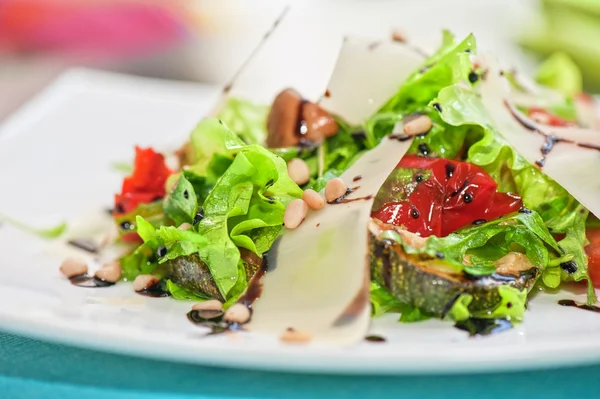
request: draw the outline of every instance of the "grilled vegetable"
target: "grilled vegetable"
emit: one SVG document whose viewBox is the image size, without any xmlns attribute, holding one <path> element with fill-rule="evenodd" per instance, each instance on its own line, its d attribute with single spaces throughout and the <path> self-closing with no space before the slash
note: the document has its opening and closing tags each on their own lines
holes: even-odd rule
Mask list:
<svg viewBox="0 0 600 399">
<path fill-rule="evenodd" d="M 369 230 L 372 279 L 385 288 L 399 300 L 440 318 L 444 318 L 461 294 L 470 294 L 473 298 L 468 307 L 470 313 L 488 312 L 500 305 L 502 299 L 498 288 L 507 285 L 520 290 L 531 290 L 539 274 L 539 270 L 536 266 L 527 270 L 509 274 L 492 273 L 488 275 L 476 276 L 466 273 L 464 269 L 446 260 L 422 254 L 407 254 L 401 244 L 381 237 L 382 230 L 377 223 L 371 223 Z"/>
<path fill-rule="evenodd" d="M 197 253 L 180 257 L 170 260 L 165 263 L 165 269 L 167 277 L 176 284 L 194 293 L 198 294 L 222 301 L 224 300 L 207 265 L 202 261 Z M 241 248 L 240 253 L 242 262 L 246 271 L 246 279 L 249 280 L 259 268 L 261 264 L 261 258 L 250 251 Z"/>
</svg>

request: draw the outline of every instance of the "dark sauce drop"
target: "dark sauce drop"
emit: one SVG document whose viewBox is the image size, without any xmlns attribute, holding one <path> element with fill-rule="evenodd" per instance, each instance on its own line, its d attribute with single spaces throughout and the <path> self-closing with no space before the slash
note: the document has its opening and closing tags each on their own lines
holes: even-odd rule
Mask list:
<svg viewBox="0 0 600 399">
<path fill-rule="evenodd" d="M 76 247 L 90 253 L 97 253 L 99 250 L 99 246 L 94 242 L 90 240 L 86 239 L 74 239 L 68 241 L 68 244 L 72 246 Z"/>
<path fill-rule="evenodd" d="M 302 99 L 299 104 L 297 118 L 295 126 L 295 131 L 297 135 L 302 136 L 306 135 L 308 131 L 308 126 L 306 121 L 304 118 L 304 108 L 308 101 L 304 99 Z"/>
<path fill-rule="evenodd" d="M 376 343 L 383 343 L 387 341 L 384 337 L 377 335 L 369 335 L 365 337 L 365 341 Z"/>
<path fill-rule="evenodd" d="M 584 148 L 600 151 L 600 146 L 594 144 L 580 143 L 564 138 L 558 138 L 551 134 L 541 131 L 533 124 L 517 113 L 509 103 L 505 99 L 504 104 L 505 106 L 516 120 L 526 129 L 541 135 L 545 137 L 545 140 L 540 149 L 542 157 L 540 160 L 535 161 L 536 165 L 542 169 L 545 165 L 547 155 L 550 153 L 557 143 L 562 142 L 577 146 Z"/>
<path fill-rule="evenodd" d="M 420 214 L 418 210 L 413 208 L 411 211 L 411 217 L 415 219 L 419 218 Z"/>
<path fill-rule="evenodd" d="M 85 274 L 77 275 L 69 278 L 71 284 L 81 287 L 90 288 L 99 288 L 108 287 L 114 285 L 115 283 L 110 282 L 94 277 L 96 276 L 91 276 L 86 273 Z"/>
<path fill-rule="evenodd" d="M 427 144 L 423 143 L 422 143 L 418 145 L 418 151 L 424 155 L 428 155 L 430 153 L 430 149 Z"/>
<path fill-rule="evenodd" d="M 560 264 L 560 266 L 567 274 L 571 274 L 575 273 L 578 269 L 578 268 L 577 264 L 573 261 L 567 261 L 569 262 L 564 262 Z"/>
<path fill-rule="evenodd" d="M 463 199 L 465 203 L 471 203 L 473 199 L 472 194 L 468 193 L 466 193 L 463 195 Z"/>
<path fill-rule="evenodd" d="M 222 320 L 223 312 L 219 311 L 211 311 L 191 310 L 187 315 L 188 320 L 195 325 L 209 328 L 211 330 L 207 335 L 213 335 L 223 333 L 230 330 L 230 324 Z"/>
<path fill-rule="evenodd" d="M 164 257 L 167 253 L 167 248 L 165 246 L 161 246 L 157 249 L 157 253 L 158 257 Z"/>
<path fill-rule="evenodd" d="M 143 290 L 135 292 L 138 294 L 144 296 L 155 298 L 167 297 L 171 296 L 170 292 L 166 291 L 162 286 L 161 284 L 155 284 Z"/>
<path fill-rule="evenodd" d="M 360 175 L 358 175 L 354 177 L 352 181 L 354 182 L 358 181 L 362 179 L 362 176 Z"/>
<path fill-rule="evenodd" d="M 202 220 L 203 220 L 205 216 L 204 214 L 204 210 L 201 206 L 196 213 L 196 214 L 193 221 L 193 225 L 199 224 L 198 223 Z"/>
<path fill-rule="evenodd" d="M 446 176 L 447 178 L 451 178 L 452 177 L 455 170 L 455 166 L 453 164 L 449 163 L 448 162 L 445 166 Z"/>
<path fill-rule="evenodd" d="M 431 106 L 433 106 L 433 108 L 439 112 L 442 112 L 442 108 L 440 104 L 439 103 L 435 103 Z"/>
<path fill-rule="evenodd" d="M 132 230 L 132 224 L 128 221 L 123 221 L 120 225 L 121 229 L 126 230 Z"/>
<path fill-rule="evenodd" d="M 488 221 L 485 219 L 478 219 L 474 221 L 473 220 L 472 224 L 478 226 L 476 225 L 480 225 L 485 223 Z"/>
<path fill-rule="evenodd" d="M 478 81 L 479 79 L 479 75 L 475 72 L 473 71 L 469 73 L 468 78 L 468 79 L 470 83 L 474 83 Z"/>
<path fill-rule="evenodd" d="M 415 177 L 415 181 L 418 183 L 420 183 L 424 181 L 424 177 L 420 174 L 417 174 Z"/>
<path fill-rule="evenodd" d="M 331 95 L 330 91 L 328 90 L 330 89 L 326 89 L 325 94 L 324 92 L 324 97 L 327 98 L 329 98 Z"/>
<path fill-rule="evenodd" d="M 565 299 L 563 300 L 559 300 L 558 303 L 561 306 L 572 307 L 576 307 L 576 308 L 594 312 L 600 313 L 600 307 L 584 304 L 579 304 L 573 300 Z"/>
<path fill-rule="evenodd" d="M 402 142 L 410 140 L 413 136 L 412 136 L 405 134 L 401 133 L 403 134 L 392 134 L 388 136 L 389 139 L 401 141 Z"/>
<path fill-rule="evenodd" d="M 484 336 L 498 333 L 512 329 L 512 324 L 509 320 L 500 318 L 500 319 L 469 318 L 467 320 L 456 322 L 455 327 L 461 330 L 468 332 L 471 337 L 476 336 Z"/>
<path fill-rule="evenodd" d="M 525 207 L 521 207 L 518 212 L 520 213 L 527 214 L 531 214 L 532 212 L 531 210 Z"/>
<path fill-rule="evenodd" d="M 121 214 L 125 213 L 125 210 L 122 204 L 120 203 L 116 203 L 114 209 L 110 210 L 111 215 L 112 214 L 115 213 L 117 214 Z"/>
<path fill-rule="evenodd" d="M 252 309 L 252 304 L 261 296 L 263 289 L 263 283 L 262 281 L 264 276 L 267 272 L 269 267 L 268 260 L 268 254 L 263 255 L 260 267 L 255 273 L 252 277 L 249 282 L 246 290 L 243 295 L 239 298 L 237 302 L 246 305 L 250 309 Z"/>
</svg>

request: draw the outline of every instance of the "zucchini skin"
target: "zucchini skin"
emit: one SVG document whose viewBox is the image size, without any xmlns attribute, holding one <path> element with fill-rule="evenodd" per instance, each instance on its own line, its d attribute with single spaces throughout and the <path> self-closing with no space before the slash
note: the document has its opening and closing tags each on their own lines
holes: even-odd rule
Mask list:
<svg viewBox="0 0 600 399">
<path fill-rule="evenodd" d="M 166 276 L 180 286 L 194 293 L 224 302 L 224 300 L 207 265 L 201 260 L 198 254 L 186 255 L 166 262 Z M 260 267 L 262 259 L 250 251 L 241 248 L 240 252 L 242 261 L 246 271 L 246 278 L 248 282 Z"/>
<path fill-rule="evenodd" d="M 502 299 L 498 290 L 499 286 L 507 285 L 523 290 L 530 291 L 539 276 L 539 270 L 535 267 L 522 273 L 517 277 L 494 274 L 489 276 L 478 277 L 470 276 L 466 274 L 436 269 L 432 267 L 434 262 L 440 264 L 441 260 L 424 259 L 419 256 L 406 254 L 400 244 L 387 240 L 380 239 L 370 232 L 371 275 L 373 280 L 386 289 L 400 301 L 425 311 L 439 318 L 444 318 L 459 296 L 464 293 L 472 295 L 474 299 L 468 307 L 471 312 L 483 312 L 492 310 L 499 305 Z"/>
</svg>

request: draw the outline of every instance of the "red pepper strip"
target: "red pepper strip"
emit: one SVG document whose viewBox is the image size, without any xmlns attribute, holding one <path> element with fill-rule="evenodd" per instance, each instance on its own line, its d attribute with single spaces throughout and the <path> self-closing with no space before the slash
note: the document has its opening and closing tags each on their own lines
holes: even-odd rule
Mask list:
<svg viewBox="0 0 600 399">
<path fill-rule="evenodd" d="M 484 170 L 477 166 L 468 163 L 443 159 L 421 157 L 414 155 L 407 155 L 399 163 L 398 168 L 414 168 L 418 170 L 414 176 L 417 186 L 405 201 L 386 203 L 379 209 L 373 212 L 372 216 L 386 223 L 397 225 L 425 237 L 432 235 L 445 236 L 463 227 L 493 219 L 516 211 L 522 207 L 522 199 L 514 194 L 497 192 L 497 184 Z M 422 179 L 425 171 L 432 171 L 428 179 Z M 421 181 L 416 179 L 420 175 Z"/>
</svg>

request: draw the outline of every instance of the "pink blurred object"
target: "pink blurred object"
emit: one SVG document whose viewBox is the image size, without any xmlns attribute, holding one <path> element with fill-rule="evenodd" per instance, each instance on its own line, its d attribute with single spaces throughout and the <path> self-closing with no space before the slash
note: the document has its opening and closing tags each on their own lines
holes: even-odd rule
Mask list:
<svg viewBox="0 0 600 399">
<path fill-rule="evenodd" d="M 164 2 L 101 1 L 87 2 L 68 0 L 0 0 L 0 48 L 21 52 L 44 51 L 70 56 L 98 57 L 102 58 L 140 55 L 160 50 L 184 40 L 190 34 L 187 27 L 189 22 L 176 1 Z"/>
</svg>

